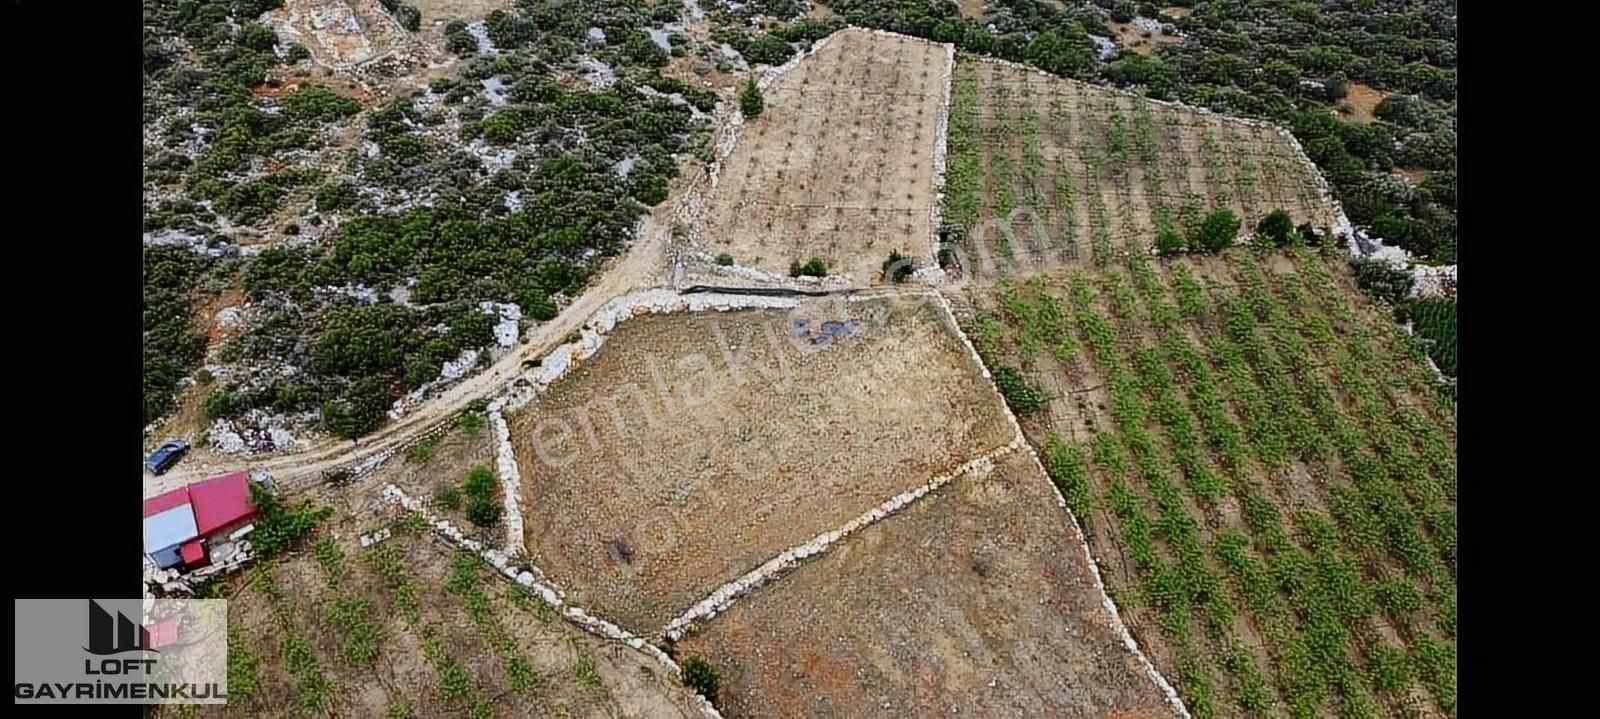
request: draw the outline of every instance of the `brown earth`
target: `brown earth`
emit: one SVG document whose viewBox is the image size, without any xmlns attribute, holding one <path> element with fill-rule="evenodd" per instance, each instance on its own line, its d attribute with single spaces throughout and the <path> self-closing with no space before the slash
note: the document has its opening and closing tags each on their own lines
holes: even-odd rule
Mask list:
<svg viewBox="0 0 1600 719">
<path fill-rule="evenodd" d="M 1433 171 L 1425 168 L 1407 167 L 1397 167 L 1393 170 L 1395 174 L 1405 179 L 1412 185 L 1420 185 L 1427 180 L 1431 176 Z"/>
<path fill-rule="evenodd" d="M 319 64 L 330 67 L 349 67 L 384 57 L 403 50 L 409 41 L 409 33 L 375 0 L 285 0 L 282 6 L 266 13 L 264 18 L 285 41 L 295 41 L 305 46 Z"/>
<path fill-rule="evenodd" d="M 885 500 L 1012 439 L 995 396 L 936 304 L 896 308 L 881 300 L 785 311 L 739 311 L 645 316 L 620 325 L 599 353 L 561 379 L 544 395 L 509 417 L 521 471 L 528 551 L 540 567 L 579 604 L 637 633 L 650 634 L 713 590 L 789 548 L 845 523 Z M 862 321 L 859 333 L 825 347 L 789 338 L 792 319 Z M 736 374 L 728 357 L 739 357 Z"/>
<path fill-rule="evenodd" d="M 412 497 L 428 501 L 434 513 L 450 520 L 467 535 L 493 546 L 501 546 L 505 540 L 505 533 L 500 527 L 480 528 L 468 521 L 465 512 L 467 498 L 463 492 L 457 509 L 450 509 L 437 502 L 438 493 L 448 487 L 461 487 L 470 468 L 476 465 L 495 471 L 496 461 L 492 433 L 487 421 L 480 414 L 481 426 L 475 431 L 455 426 L 433 440 L 416 444 L 406 452 L 380 465 L 364 483 L 379 487 L 387 483 L 394 483 Z M 500 497 L 498 475 L 496 481 L 496 499 Z"/>
<path fill-rule="evenodd" d="M 1368 123 L 1374 120 L 1374 109 L 1389 94 L 1362 83 L 1356 82 L 1350 82 L 1347 96 L 1337 104 L 1335 111 L 1340 118 L 1357 123 Z"/>
<path fill-rule="evenodd" d="M 239 648 L 257 658 L 257 688 L 225 706 L 204 706 L 199 713 L 208 716 L 297 716 L 298 685 L 283 656 L 282 644 L 291 633 L 308 643 L 320 673 L 330 684 L 320 709 L 328 716 L 380 716 L 404 704 L 418 717 L 467 715 L 462 701 L 446 702 L 439 696 L 440 672 L 422 651 L 426 632 L 436 635 L 441 651 L 463 669 L 471 686 L 467 701 L 484 700 L 496 717 L 558 716 L 589 717 L 697 717 L 701 715 L 669 669 L 629 647 L 589 635 L 540 607 L 538 601 L 433 534 L 408 531 L 394 506 L 377 501 L 375 485 L 321 493 L 318 500 L 335 506 L 335 517 L 316 536 L 332 536 L 343 555 L 344 576 L 330 587 L 330 571 L 307 551 L 296 551 L 260 567 L 261 574 L 235 574 L 223 587 Z M 368 601 L 367 619 L 380 630 L 379 653 L 370 667 L 345 659 L 346 633 L 331 622 L 327 612 L 340 597 Z M 470 618 L 465 597 L 447 590 L 446 585 L 464 567 L 471 567 L 495 630 L 514 643 L 511 654 L 491 641 L 489 632 Z M 391 585 L 376 571 L 367 555 L 377 551 L 395 551 L 415 595 L 417 611 L 412 617 L 393 605 Z M 540 678 L 537 688 L 512 691 L 504 659 L 519 656 Z M 272 603 L 259 591 L 265 577 L 277 584 L 294 621 L 288 630 L 274 618 Z M 391 525 L 394 536 L 371 549 L 360 548 L 358 536 Z M 592 668 L 595 678 L 585 682 L 577 676 L 580 665 Z"/>
<path fill-rule="evenodd" d="M 1130 23 L 1122 23 L 1108 20 L 1105 25 L 1113 31 L 1116 41 L 1124 48 L 1138 54 L 1148 56 L 1153 54 L 1158 46 L 1163 45 L 1175 44 L 1181 42 L 1182 38 L 1161 32 L 1150 32 Z"/>
<path fill-rule="evenodd" d="M 728 717 L 1096 716 L 1153 717 L 1173 715 L 1158 688 L 1113 631 L 1071 521 L 1030 456 L 1017 451 L 986 477 L 961 477 L 901 512 L 863 530 L 775 583 L 757 589 L 676 645 L 678 657 L 703 656 L 722 674 L 718 708 Z"/>
<path fill-rule="evenodd" d="M 819 257 L 827 261 L 831 274 L 845 274 L 858 286 L 874 281 L 891 250 L 914 254 L 928 243 L 933 195 L 933 151 L 943 85 L 943 46 L 921 40 L 879 36 L 853 27 L 834 34 L 828 45 L 765 90 L 765 112 L 744 124 L 735 147 L 723 163 L 699 236 L 711 254 L 729 252 L 737 263 L 784 276 L 793 262 Z"/>
</svg>

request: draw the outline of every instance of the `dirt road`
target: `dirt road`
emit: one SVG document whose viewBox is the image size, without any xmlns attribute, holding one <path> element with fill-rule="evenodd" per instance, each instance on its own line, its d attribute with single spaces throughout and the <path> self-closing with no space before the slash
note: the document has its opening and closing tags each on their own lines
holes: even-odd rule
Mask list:
<svg viewBox="0 0 1600 719">
<path fill-rule="evenodd" d="M 555 318 L 532 329 L 523 342 L 486 369 L 471 376 L 356 443 L 331 438 L 304 452 L 253 457 L 249 455 L 218 455 L 199 447 L 164 476 L 157 477 L 144 473 L 144 497 L 149 497 L 217 474 L 243 469 L 269 472 L 280 487 L 290 488 L 321 473 L 398 447 L 459 412 L 477 399 L 492 396 L 523 371 L 523 361 L 544 356 L 580 327 L 609 300 L 625 293 L 667 285 L 666 247 L 671 231 L 671 213 L 676 203 L 664 202 L 647 215 L 640 236 L 598 276 L 597 280 Z"/>
</svg>

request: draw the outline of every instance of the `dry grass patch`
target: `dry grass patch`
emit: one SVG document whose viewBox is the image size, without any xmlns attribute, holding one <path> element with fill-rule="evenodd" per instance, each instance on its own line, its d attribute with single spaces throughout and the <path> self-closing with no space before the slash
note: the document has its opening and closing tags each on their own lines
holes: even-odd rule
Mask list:
<svg viewBox="0 0 1600 719">
<path fill-rule="evenodd" d="M 1044 477 L 1025 453 L 1013 453 L 986 477 L 961 477 L 898 514 L 866 529 L 781 580 L 756 590 L 677 645 L 679 656 L 705 655 L 722 674 L 721 707 L 731 717 L 839 716 L 864 717 L 953 716 L 1171 716 L 1171 712 L 1154 682 L 1113 632 L 1073 528 Z"/>
<path fill-rule="evenodd" d="M 580 604 L 636 632 L 651 633 L 716 588 L 791 547 L 847 522 L 883 501 L 1012 439 L 997 400 L 937 304 L 906 308 L 878 300 L 837 305 L 818 303 L 791 311 L 738 311 L 646 316 L 620 325 L 600 351 L 534 402 L 508 416 L 523 480 L 528 548 L 539 565 Z M 827 328 L 842 331 L 832 344 L 812 344 Z M 802 339 L 791 335 L 799 321 L 809 323 Z"/>
<path fill-rule="evenodd" d="M 738 263 L 779 275 L 787 274 L 792 262 L 818 257 L 826 261 L 832 274 L 846 274 L 858 285 L 876 281 L 891 250 L 914 253 L 927 246 L 933 231 L 929 224 L 933 190 L 933 151 L 943 85 L 944 47 L 923 40 L 880 36 L 864 30 L 848 29 L 836 33 L 821 51 L 805 59 L 765 91 L 765 112 L 746 123 L 731 154 L 724 160 L 699 237 L 711 254 L 730 253 Z"/>
</svg>

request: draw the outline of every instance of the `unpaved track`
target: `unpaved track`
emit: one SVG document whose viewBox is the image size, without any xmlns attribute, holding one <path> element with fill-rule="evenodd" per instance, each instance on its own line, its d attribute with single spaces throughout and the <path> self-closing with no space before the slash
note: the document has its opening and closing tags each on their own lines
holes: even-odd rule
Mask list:
<svg viewBox="0 0 1600 719">
<path fill-rule="evenodd" d="M 667 285 L 665 245 L 671 232 L 670 213 L 676 203 L 664 202 L 648 214 L 639 237 L 598 276 L 598 280 L 587 288 L 554 319 L 531 329 L 523 342 L 487 368 L 471 376 L 362 439 L 358 445 L 331 438 L 306 451 L 257 457 L 246 455 L 217 455 L 199 447 L 164 476 L 156 477 L 144 473 L 144 497 L 149 497 L 220 473 L 242 469 L 269 472 L 279 486 L 289 490 L 322 473 L 401 446 L 459 412 L 475 400 L 492 395 L 523 372 L 523 361 L 544 356 L 590 319 L 608 300 L 625 293 Z"/>
</svg>

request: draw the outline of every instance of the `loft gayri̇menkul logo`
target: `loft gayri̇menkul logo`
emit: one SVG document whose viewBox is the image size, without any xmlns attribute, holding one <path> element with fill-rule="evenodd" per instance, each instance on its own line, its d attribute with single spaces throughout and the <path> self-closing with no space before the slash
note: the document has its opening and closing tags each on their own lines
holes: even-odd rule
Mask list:
<svg viewBox="0 0 1600 719">
<path fill-rule="evenodd" d="M 133 651 L 149 651 L 159 653 L 152 635 L 151 628 L 135 623 L 120 611 L 116 612 L 115 623 L 110 612 L 91 599 L 88 603 L 89 645 L 84 650 L 96 655 L 104 656 Z"/>
</svg>

